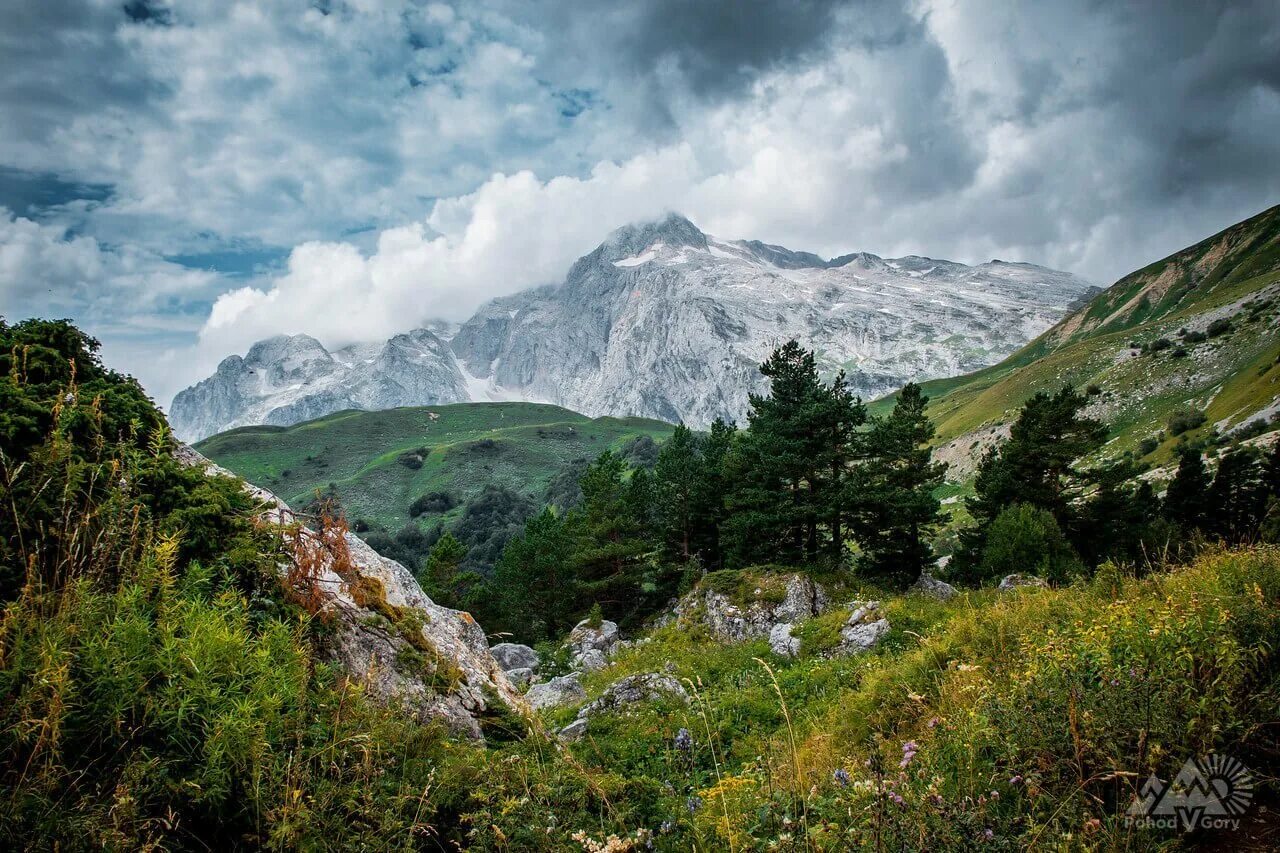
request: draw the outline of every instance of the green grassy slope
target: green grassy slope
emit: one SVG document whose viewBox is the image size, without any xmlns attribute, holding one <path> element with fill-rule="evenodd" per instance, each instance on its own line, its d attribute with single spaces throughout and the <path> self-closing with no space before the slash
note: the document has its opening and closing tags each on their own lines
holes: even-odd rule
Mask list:
<svg viewBox="0 0 1280 853">
<path fill-rule="evenodd" d="M 1112 439 L 1103 453 L 1109 456 L 1136 449 L 1145 437 L 1158 437 L 1172 413 L 1186 407 L 1204 411 L 1207 421 L 1194 435 L 1215 428 L 1228 429 L 1273 406 L 1280 395 L 1280 209 L 1275 207 L 1125 277 L 1005 361 L 973 374 L 923 384 L 932 401 L 930 412 L 938 426 L 938 443 L 959 449 L 990 424 L 1008 423 L 1024 401 L 1037 391 L 1051 391 L 1068 382 L 1079 387 L 1099 386 L 1089 413 L 1112 425 Z M 1204 332 L 1215 319 L 1229 319 L 1232 331 L 1200 342 L 1184 342 L 1179 331 Z M 1157 464 L 1168 460 L 1174 440 L 1168 435 L 1146 461 Z M 1140 352 L 1129 345 L 1148 343 L 1166 337 L 1172 346 L 1159 352 Z M 872 403 L 872 411 L 883 412 L 893 403 L 891 397 Z"/>
<path fill-rule="evenodd" d="M 646 435 L 658 440 L 670 435 L 673 425 L 642 418 L 590 418 L 556 406 L 530 403 L 470 403 L 424 407 L 409 407 L 375 412 L 347 411 L 289 427 L 246 427 L 215 435 L 196 445 L 202 453 L 256 485 L 269 489 L 294 506 L 301 506 L 332 482 L 349 517 L 366 519 L 395 531 L 409 519 L 408 508 L 415 498 L 433 491 L 449 492 L 461 506 L 489 483 L 540 499 L 549 480 L 567 463 L 580 458 L 593 458 L 606 449 L 617 449 L 635 436 Z M 420 469 L 402 465 L 399 457 L 425 449 Z M 444 516 L 432 515 L 431 522 L 460 513 L 460 506 Z"/>
</svg>

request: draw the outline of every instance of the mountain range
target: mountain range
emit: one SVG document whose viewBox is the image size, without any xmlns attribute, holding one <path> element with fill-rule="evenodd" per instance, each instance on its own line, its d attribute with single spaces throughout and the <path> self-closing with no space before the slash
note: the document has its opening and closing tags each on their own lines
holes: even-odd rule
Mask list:
<svg viewBox="0 0 1280 853">
<path fill-rule="evenodd" d="M 190 441 L 245 424 L 289 425 L 344 409 L 375 409 L 469 401 L 519 400 L 554 403 L 591 416 L 636 415 L 705 427 L 715 418 L 742 420 L 750 394 L 763 388 L 757 366 L 773 348 L 793 337 L 816 351 L 825 372 L 845 371 L 854 392 L 869 398 L 890 392 L 907 381 L 957 375 L 988 366 L 1014 352 L 1098 291 L 1074 275 L 1030 264 L 993 261 L 973 266 L 916 256 L 888 259 L 861 252 L 830 259 L 756 241 L 721 241 L 702 232 L 686 218 L 672 214 L 661 221 L 620 227 L 592 252 L 576 260 L 561 283 L 493 300 L 458 328 L 442 324 L 397 335 L 384 342 L 354 345 L 331 351 L 308 335 L 280 336 L 256 343 L 246 355 L 225 358 L 214 375 L 177 394 L 168 414 L 177 435 Z"/>
</svg>

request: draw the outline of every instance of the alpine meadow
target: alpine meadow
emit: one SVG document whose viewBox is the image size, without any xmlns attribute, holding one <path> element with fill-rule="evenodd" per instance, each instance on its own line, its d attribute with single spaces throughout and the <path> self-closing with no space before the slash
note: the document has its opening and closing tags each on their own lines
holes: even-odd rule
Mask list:
<svg viewBox="0 0 1280 853">
<path fill-rule="evenodd" d="M 1272 3 L 1142 4 L 768 0 L 757 2 L 269 2 L 9 3 L 0 41 L 0 426 L 0 849 L 25 850 L 795 851 L 1280 850 L 1280 171 L 1280 10 Z"/>
</svg>

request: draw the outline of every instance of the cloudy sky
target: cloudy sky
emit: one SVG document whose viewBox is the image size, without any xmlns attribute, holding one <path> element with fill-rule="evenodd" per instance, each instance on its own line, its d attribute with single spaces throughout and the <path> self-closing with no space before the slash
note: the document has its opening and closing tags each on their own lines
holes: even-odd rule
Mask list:
<svg viewBox="0 0 1280 853">
<path fill-rule="evenodd" d="M 1150 2 L 945 0 L 469 0 L 453 3 L 406 0 L 0 0 L 0 316 L 71 316 L 101 338 L 111 362 L 137 375 L 162 403 L 225 356 L 268 334 L 308 332 L 333 345 L 388 336 L 433 317 L 461 320 L 488 298 L 556 280 L 615 226 L 676 209 L 717 237 L 756 238 L 830 256 L 856 250 L 980 261 L 996 257 L 1044 263 L 1105 282 L 1280 201 L 1280 5 L 1273 1 L 1154 0 Z"/>
</svg>

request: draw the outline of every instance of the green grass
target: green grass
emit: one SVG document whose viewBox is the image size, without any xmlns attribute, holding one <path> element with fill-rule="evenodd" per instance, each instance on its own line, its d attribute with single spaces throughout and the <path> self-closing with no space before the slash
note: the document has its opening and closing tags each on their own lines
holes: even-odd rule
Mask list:
<svg viewBox="0 0 1280 853">
<path fill-rule="evenodd" d="M 1093 413 L 1111 426 L 1111 439 L 1099 456 L 1113 458 L 1163 431 L 1171 413 L 1184 407 L 1205 411 L 1207 424 L 1188 435 L 1189 440 L 1206 435 L 1219 423 L 1226 429 L 1273 404 L 1280 395 L 1280 316 L 1274 296 L 1280 289 L 1280 206 L 1238 224 L 1210 238 L 1121 279 L 1081 309 L 1002 362 L 968 375 L 923 383 L 931 402 L 929 411 L 938 428 L 937 444 L 960 438 L 987 424 L 1012 421 L 1024 401 L 1039 391 L 1053 392 L 1066 383 L 1082 388 L 1094 383 L 1105 392 Z M 1185 358 L 1174 357 L 1182 327 L 1203 329 L 1210 317 L 1225 313 L 1233 318 L 1234 329 L 1224 336 L 1185 346 Z M 1174 341 L 1170 349 L 1129 358 L 1131 341 L 1148 342 L 1161 337 Z M 1252 320 L 1244 305 L 1254 293 L 1270 295 L 1272 303 Z M 1171 459 L 1175 441 L 1168 437 L 1145 461 L 1161 465 Z M 872 413 L 885 414 L 895 401 L 892 395 L 870 404 Z M 1169 286 L 1162 296 L 1153 285 L 1157 280 Z"/>
<path fill-rule="evenodd" d="M 643 435 L 662 441 L 674 428 L 669 424 L 644 418 L 590 418 L 556 406 L 531 403 L 470 403 L 424 407 L 407 407 L 376 412 L 346 411 L 290 427 L 245 427 L 216 435 L 195 446 L 206 456 L 258 486 L 268 489 L 298 508 L 332 483 L 350 519 L 363 518 L 394 531 L 409 520 L 408 506 L 420 495 L 437 491 L 450 492 L 459 506 L 443 517 L 451 518 L 489 483 L 540 499 L 548 482 L 569 461 L 593 458 L 608 448 L 616 450 L 632 438 Z M 412 469 L 398 461 L 402 454 L 427 449 L 421 468 Z"/>
</svg>

